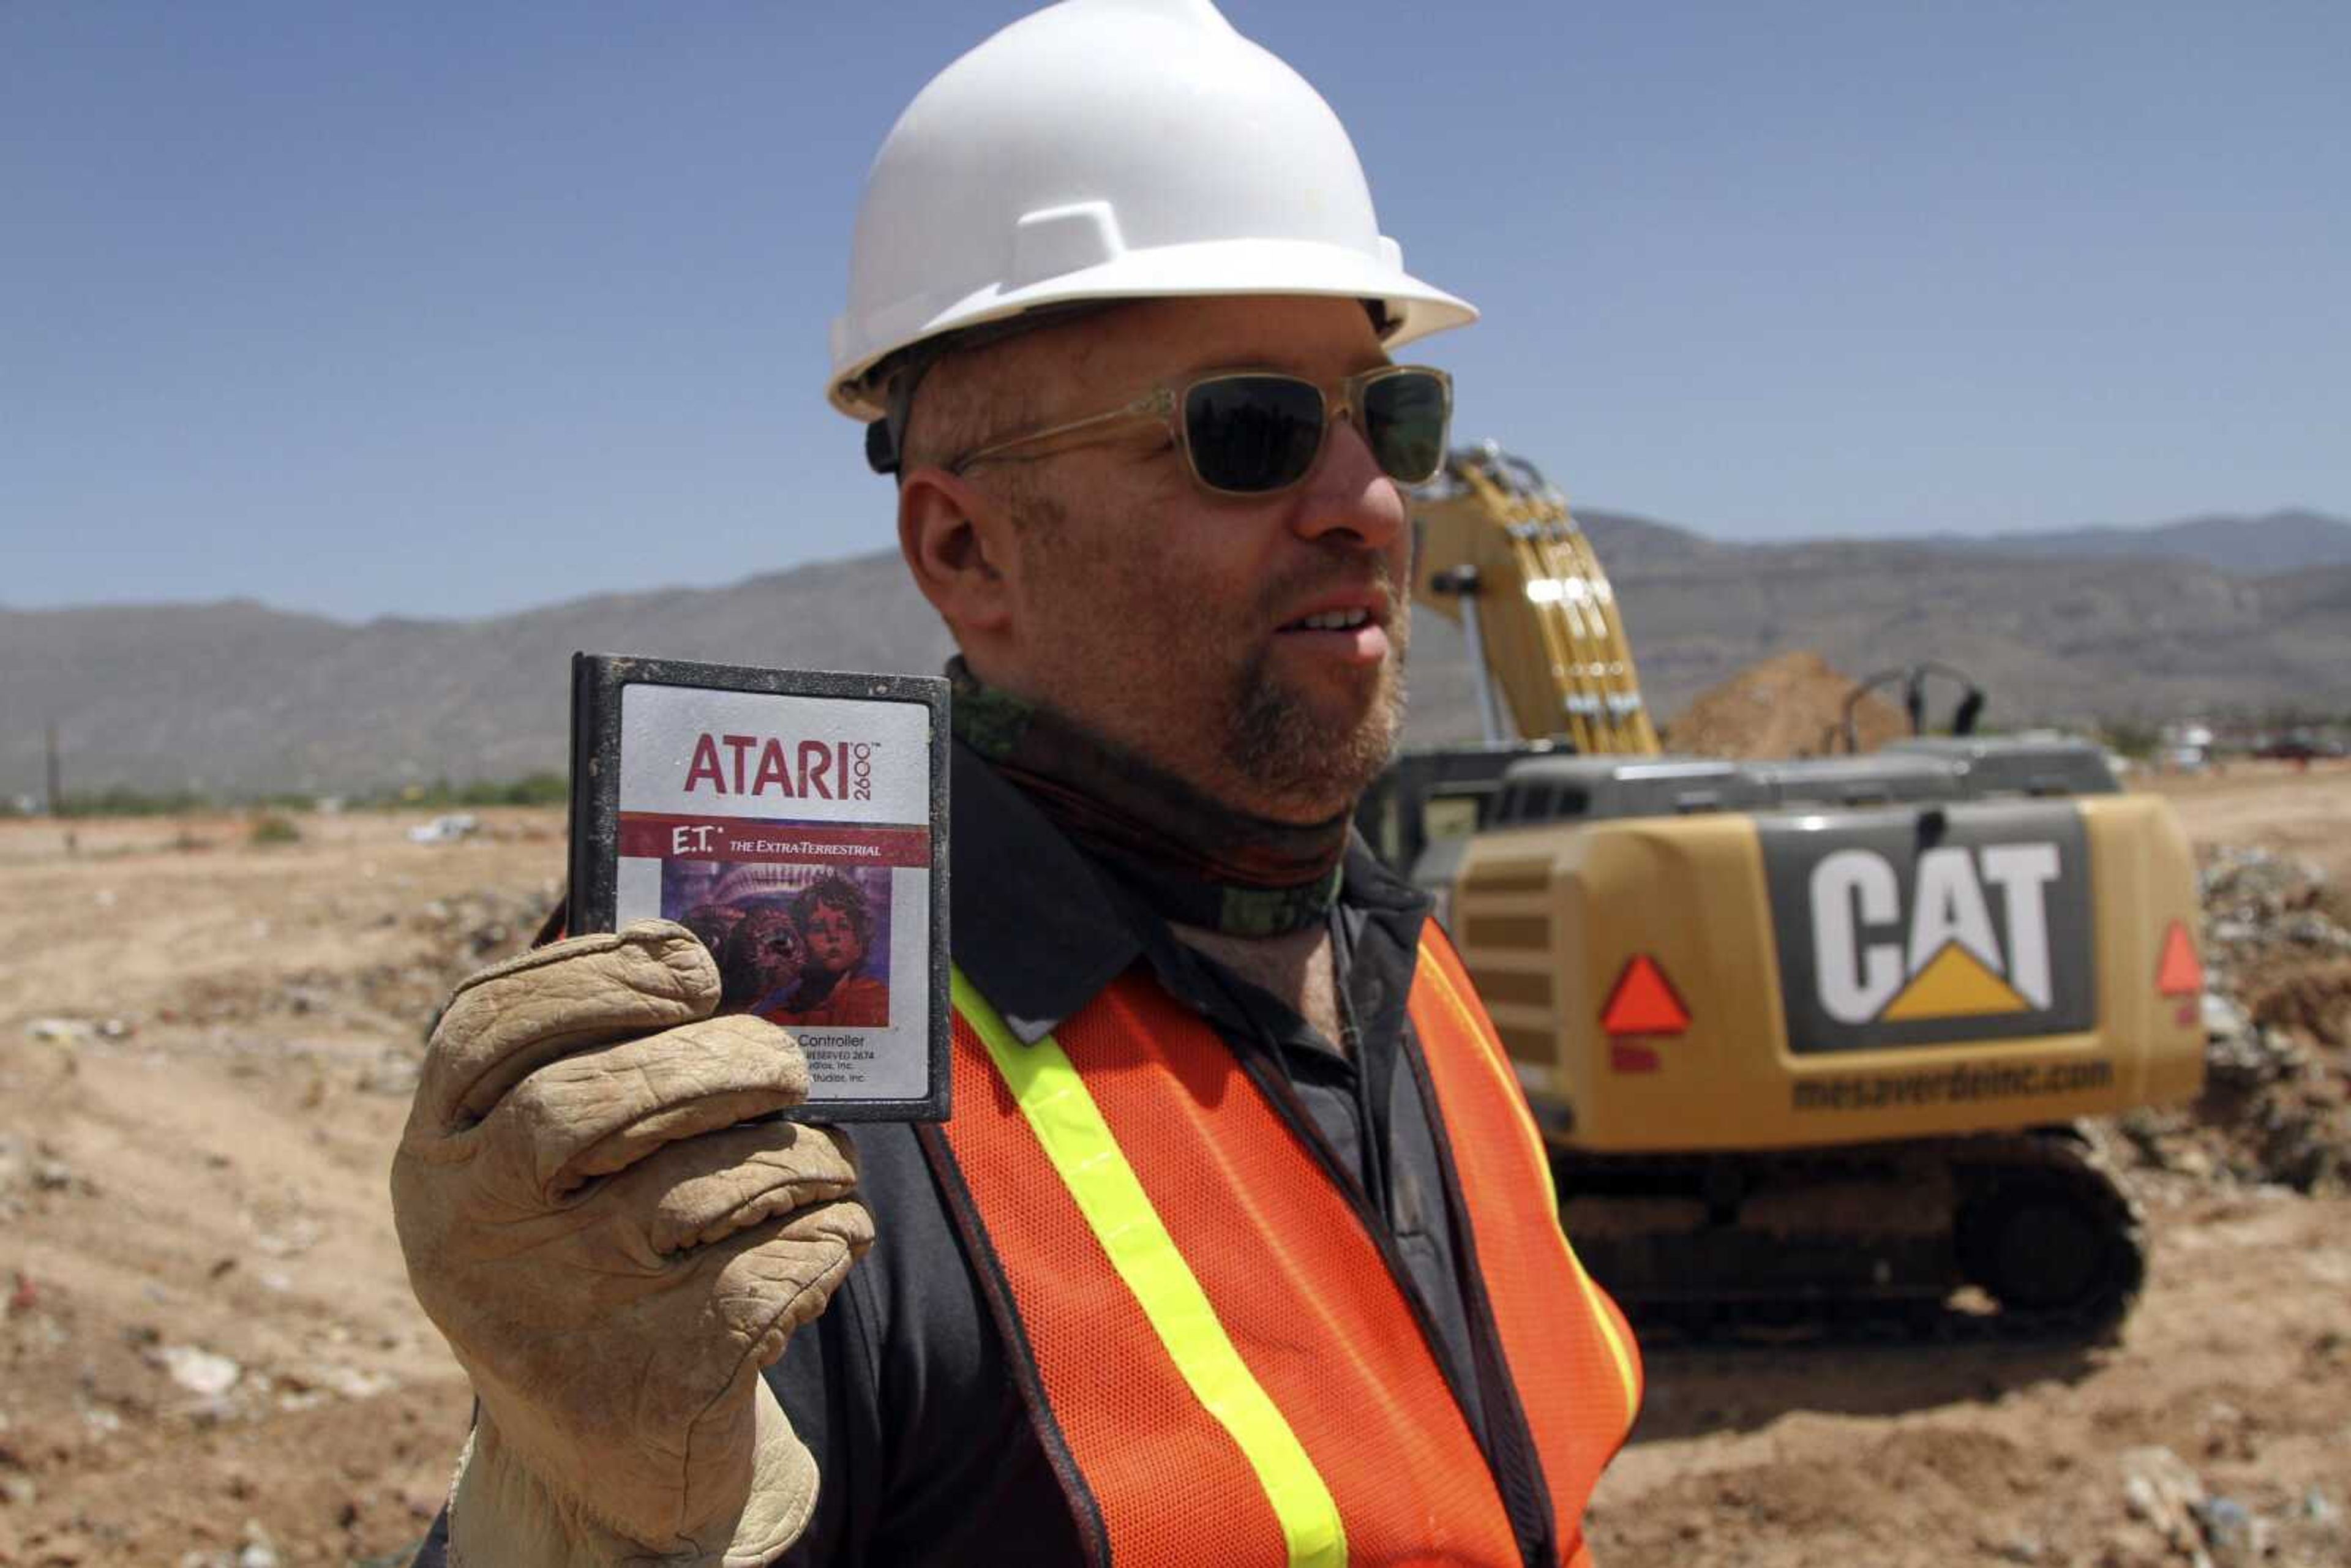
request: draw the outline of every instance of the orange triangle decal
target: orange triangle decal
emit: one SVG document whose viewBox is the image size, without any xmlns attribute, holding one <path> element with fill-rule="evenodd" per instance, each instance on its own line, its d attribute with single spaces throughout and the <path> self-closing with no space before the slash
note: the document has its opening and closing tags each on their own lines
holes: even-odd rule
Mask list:
<svg viewBox="0 0 2351 1568">
<path fill-rule="evenodd" d="M 1948 943 L 1880 1015 L 1881 1021 L 1896 1022 L 1950 1017 L 2032 1011 L 2030 1005 L 1964 946 L 1955 941 Z"/>
<path fill-rule="evenodd" d="M 1600 1020 L 1603 1030 L 1609 1035 L 1678 1034 L 1687 1028 L 1691 1018 L 1657 966 L 1646 955 L 1635 956 L 1625 968 L 1604 1007 Z"/>
<path fill-rule="evenodd" d="M 2157 977 L 2158 995 L 2168 998 L 2189 998 L 2199 996 L 2204 988 L 2203 970 L 2184 922 L 2175 919 L 2170 923 L 2166 935 Z"/>
</svg>

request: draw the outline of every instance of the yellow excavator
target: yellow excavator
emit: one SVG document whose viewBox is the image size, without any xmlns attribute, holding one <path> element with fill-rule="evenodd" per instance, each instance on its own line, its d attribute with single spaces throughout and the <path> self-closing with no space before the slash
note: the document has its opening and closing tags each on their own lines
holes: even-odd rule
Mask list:
<svg viewBox="0 0 2351 1568">
<path fill-rule="evenodd" d="M 2118 1326 L 2144 1280 L 2141 1228 L 2084 1120 L 2195 1095 L 2203 1071 L 2194 862 L 2182 830 L 2160 799 L 2121 792 L 2097 747 L 2067 740 L 1917 737 L 1867 755 L 1761 762 L 1661 754 L 1607 578 L 1561 497 L 1532 466 L 1490 447 L 1459 451 L 1416 500 L 1416 599 L 1468 632 L 1487 742 L 1405 754 L 1365 799 L 1358 821 L 1379 852 L 1432 894 L 1491 1013 L 1553 1155 L 1563 1221 L 1587 1264 L 1642 1325 L 1698 1335 L 2021 1333 L 2099 1338 Z"/>
<path fill-rule="evenodd" d="M 1414 498 L 1416 601 L 1466 627 L 1481 719 L 1489 745 L 1510 733 L 1527 737 L 1558 737 L 1582 753 L 1654 756 L 1659 749 L 1607 577 L 1561 496 L 1531 465 L 1491 444 L 1451 455 L 1440 476 Z"/>
</svg>

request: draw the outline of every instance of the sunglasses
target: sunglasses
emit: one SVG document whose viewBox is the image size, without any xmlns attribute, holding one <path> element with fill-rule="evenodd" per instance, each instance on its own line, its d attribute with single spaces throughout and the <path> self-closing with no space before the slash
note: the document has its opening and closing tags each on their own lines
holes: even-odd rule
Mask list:
<svg viewBox="0 0 2351 1568">
<path fill-rule="evenodd" d="M 1116 410 L 994 443 L 945 465 L 958 475 L 981 463 L 1040 457 L 1116 436 L 1119 427 L 1155 420 L 1165 427 L 1197 484 L 1212 494 L 1263 497 L 1293 486 L 1308 476 L 1320 455 L 1332 420 L 1342 413 L 1354 423 L 1384 473 L 1405 486 L 1434 479 L 1444 460 L 1451 406 L 1451 382 L 1446 372 L 1427 366 L 1383 366 L 1341 382 L 1335 402 L 1314 382 L 1277 371 L 1223 371 L 1155 391 Z"/>
</svg>

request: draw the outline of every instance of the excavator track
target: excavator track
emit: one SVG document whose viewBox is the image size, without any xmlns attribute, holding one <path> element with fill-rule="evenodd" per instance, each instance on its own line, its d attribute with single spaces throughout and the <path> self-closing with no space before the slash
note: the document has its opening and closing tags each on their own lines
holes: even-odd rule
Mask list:
<svg viewBox="0 0 2351 1568">
<path fill-rule="evenodd" d="M 1563 1221 L 1581 1258 L 1644 1334 L 1710 1342 L 1787 1343 L 1828 1341 L 2095 1343 L 2114 1336 L 2142 1288 L 2146 1260 L 2143 1221 L 2087 1129 L 2068 1126 L 2008 1134 L 1722 1155 L 1630 1156 L 1555 1153 Z"/>
</svg>

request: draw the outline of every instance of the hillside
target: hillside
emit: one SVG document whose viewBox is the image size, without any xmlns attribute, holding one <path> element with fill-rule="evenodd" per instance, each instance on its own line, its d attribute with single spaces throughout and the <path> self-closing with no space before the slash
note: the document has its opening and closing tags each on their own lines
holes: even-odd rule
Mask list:
<svg viewBox="0 0 2351 1568">
<path fill-rule="evenodd" d="M 379 619 L 357 626 L 238 601 L 213 604 L 0 612 L 0 798 L 40 791 L 44 722 L 57 720 L 73 790 L 118 784 L 236 794 L 277 789 L 350 790 L 432 779 L 499 778 L 563 766 L 567 656 L 579 648 L 827 668 L 935 671 L 947 642 L 893 554 L 878 554 L 749 578 L 726 588 L 599 596 L 486 620 Z M 1593 510 L 1582 518 L 1617 589 L 1649 701 L 1662 718 L 1757 660 L 1802 647 L 1856 674 L 1928 654 L 1963 666 L 1991 691 L 1990 724 L 2298 706 L 2351 710 L 2351 564 L 2250 577 L 2190 559 L 2038 558 L 1878 540 L 1738 546 L 1636 517 Z M 1411 739 L 1424 743 L 1474 736 L 1468 666 L 1458 631 L 1430 615 L 1416 622 Z"/>
<path fill-rule="evenodd" d="M 1583 522 L 1614 586 L 1647 697 L 1658 716 L 1670 719 L 1700 693 L 1767 657 L 1807 648 L 1856 675 L 1928 655 L 1962 666 L 1990 692 L 1986 724 L 2010 726 L 2291 707 L 2351 710 L 2351 566 L 2308 568 L 2270 577 L 2242 577 L 2200 562 L 2151 559 L 2028 558 L 1889 541 L 1828 541 L 1740 547 L 1601 514 L 1586 514 Z M 1467 738 L 1476 732 L 1468 672 L 1458 631 L 1426 616 L 1417 622 L 1414 684 L 1416 739 Z"/>
<path fill-rule="evenodd" d="M 2132 527 L 2112 526 L 2026 533 L 2006 532 L 1980 536 L 1938 534 L 1919 541 L 1941 549 L 2043 559 L 2106 559 L 2129 557 L 2196 561 L 2240 575 L 2272 575 L 2316 567 L 2351 566 L 2351 522 L 2294 507 L 2257 517 L 2222 516 L 2195 517 L 2160 525 Z"/>
<path fill-rule="evenodd" d="M 568 655 L 579 648 L 827 668 L 936 669 L 947 642 L 893 554 L 817 565 L 711 589 L 580 599 L 511 616 L 466 621 L 383 619 L 351 626 L 245 604 L 0 612 L 0 796 L 39 789 L 43 721 L 57 718 L 70 789 L 125 781 L 153 789 L 188 788 L 232 793 L 278 789 L 350 789 L 437 779 L 497 778 L 564 766 Z"/>
</svg>

